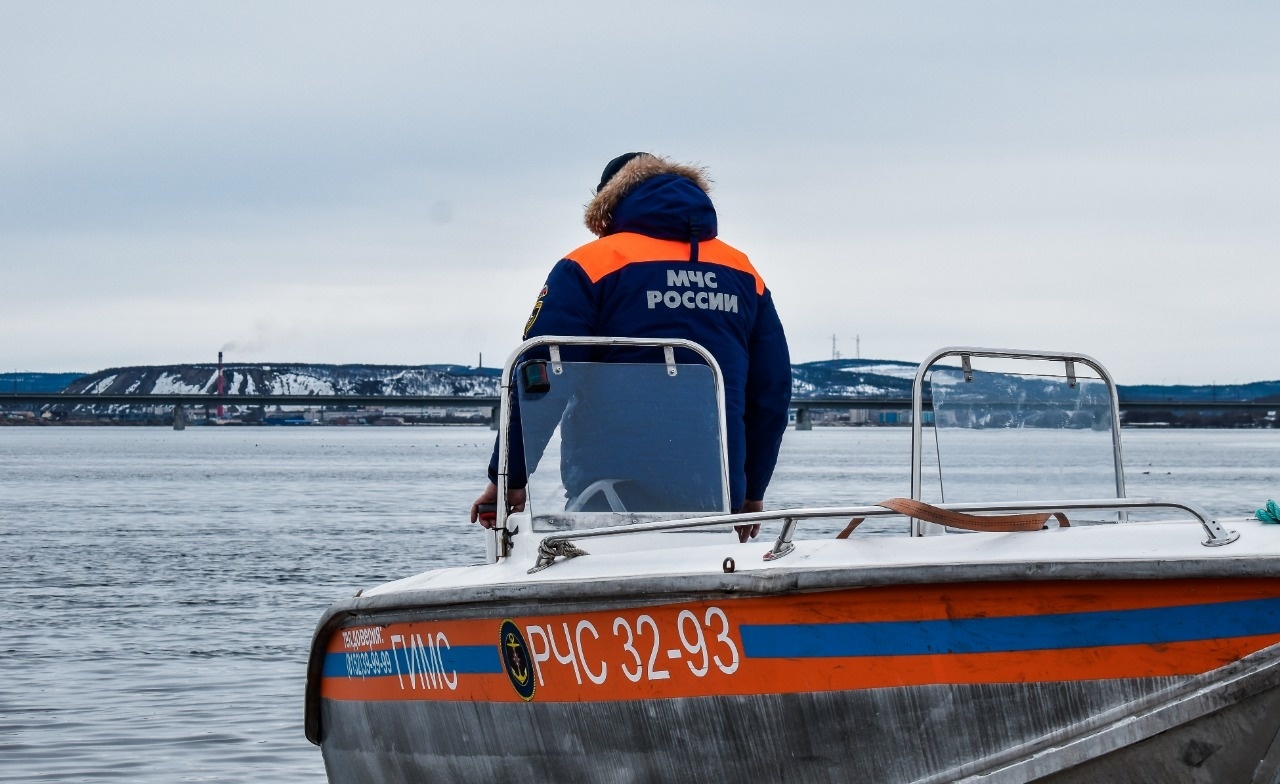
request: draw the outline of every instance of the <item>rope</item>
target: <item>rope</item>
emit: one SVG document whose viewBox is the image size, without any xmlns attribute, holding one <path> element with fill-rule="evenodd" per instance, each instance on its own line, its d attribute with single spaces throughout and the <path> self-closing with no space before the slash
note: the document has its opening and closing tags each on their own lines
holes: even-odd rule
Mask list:
<svg viewBox="0 0 1280 784">
<path fill-rule="evenodd" d="M 529 575 L 538 572 L 552 565 L 558 556 L 567 559 L 590 554 L 567 540 L 553 541 L 549 543 L 544 539 L 539 545 L 538 558 L 534 566 L 528 570 Z"/>
</svg>

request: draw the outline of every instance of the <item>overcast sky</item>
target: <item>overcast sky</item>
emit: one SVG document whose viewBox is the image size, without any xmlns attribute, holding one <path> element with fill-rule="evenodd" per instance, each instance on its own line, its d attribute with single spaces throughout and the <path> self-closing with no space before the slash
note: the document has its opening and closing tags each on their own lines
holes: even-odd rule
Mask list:
<svg viewBox="0 0 1280 784">
<path fill-rule="evenodd" d="M 862 356 L 916 361 L 943 344 L 1079 350 L 1103 360 L 1122 383 L 1226 383 L 1280 377 L 1280 3 L 1077 2 L 711 3 L 28 3 L 0 0 L 0 370 L 91 371 L 109 366 L 212 361 L 224 346 L 228 361 L 422 363 L 498 364 L 515 344 L 546 273 L 560 256 L 591 239 L 580 218 L 604 162 L 623 151 L 648 150 L 710 167 L 723 239 L 747 251 L 774 293 L 796 362 L 831 358 L 833 334 L 847 357 L 860 334 Z"/>
</svg>

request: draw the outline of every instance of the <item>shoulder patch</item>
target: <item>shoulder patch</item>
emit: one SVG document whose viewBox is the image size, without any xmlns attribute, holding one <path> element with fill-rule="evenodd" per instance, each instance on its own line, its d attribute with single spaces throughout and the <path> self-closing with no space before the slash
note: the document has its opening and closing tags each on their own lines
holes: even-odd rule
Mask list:
<svg viewBox="0 0 1280 784">
<path fill-rule="evenodd" d="M 540 313 L 543 303 L 540 298 L 535 304 L 524 328 L 523 335 L 523 339 L 528 339 L 529 333 Z"/>
<path fill-rule="evenodd" d="M 543 304 L 543 300 L 549 292 L 549 285 L 544 285 L 539 293 L 532 311 L 525 325 L 523 333 L 523 339 L 527 339 L 530 331 L 539 315 Z"/>
</svg>

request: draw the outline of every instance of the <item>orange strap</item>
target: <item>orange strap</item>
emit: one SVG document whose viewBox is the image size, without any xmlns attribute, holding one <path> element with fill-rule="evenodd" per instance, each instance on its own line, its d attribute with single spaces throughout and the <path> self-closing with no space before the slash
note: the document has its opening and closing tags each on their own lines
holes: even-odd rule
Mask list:
<svg viewBox="0 0 1280 784">
<path fill-rule="evenodd" d="M 856 527 L 866 519 L 859 517 L 857 518 L 852 518 L 846 527 L 841 532 L 837 534 L 837 539 L 847 539 Z"/>
<path fill-rule="evenodd" d="M 880 502 L 876 505 L 922 520 L 954 528 L 976 531 L 995 532 L 1029 531 L 1042 529 L 1051 516 L 1058 520 L 1060 527 L 1069 527 L 1070 523 L 1064 513 L 1060 512 L 1008 515 L 975 515 L 944 509 L 921 501 L 903 498 L 895 498 Z M 837 535 L 837 539 L 846 539 L 865 518 L 855 518 Z"/>
</svg>

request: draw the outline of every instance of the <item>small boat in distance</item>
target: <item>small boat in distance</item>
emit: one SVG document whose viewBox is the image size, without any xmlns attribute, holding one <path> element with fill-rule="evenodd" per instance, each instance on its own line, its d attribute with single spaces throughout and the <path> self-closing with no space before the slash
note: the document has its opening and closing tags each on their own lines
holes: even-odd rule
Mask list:
<svg viewBox="0 0 1280 784">
<path fill-rule="evenodd" d="M 723 380 L 711 354 L 690 341 L 547 336 L 521 345 L 504 367 L 499 452 L 500 489 L 509 463 L 515 400 L 529 480 L 526 510 L 508 515 L 502 495 L 486 564 L 434 570 L 363 591 L 328 608 L 313 637 L 306 694 L 306 737 L 321 746 L 330 782 L 495 781 L 620 782 L 682 781 L 913 782 L 1280 782 L 1280 527 L 1242 518 L 1225 527 L 1191 500 L 1126 498 L 1116 386 L 1100 363 L 1079 353 L 943 348 L 922 362 L 914 382 L 909 497 L 860 506 L 812 507 L 730 516 Z M 731 525 L 759 521 L 778 533 L 772 544 L 739 543 Z"/>
</svg>

